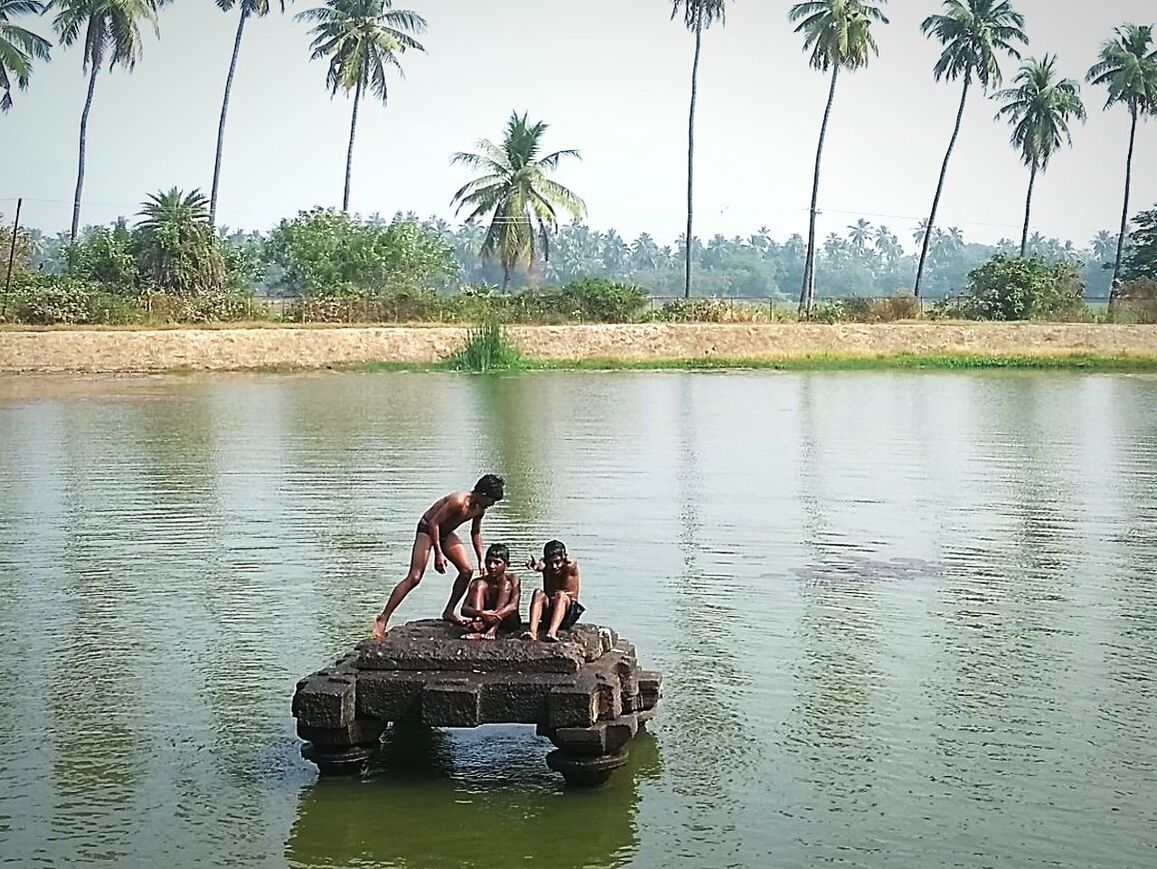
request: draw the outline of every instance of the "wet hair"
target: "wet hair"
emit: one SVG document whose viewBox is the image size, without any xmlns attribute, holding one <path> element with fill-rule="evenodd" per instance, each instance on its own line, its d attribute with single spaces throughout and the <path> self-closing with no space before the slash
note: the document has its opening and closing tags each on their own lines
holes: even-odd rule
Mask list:
<svg viewBox="0 0 1157 869">
<path fill-rule="evenodd" d="M 496 543 L 488 547 L 486 554 L 486 559 L 494 558 L 499 559 L 506 564 L 510 565 L 510 555 L 508 547 L 503 544 Z"/>
<path fill-rule="evenodd" d="M 504 496 L 504 479 L 494 474 L 486 474 L 479 479 L 473 489 L 473 493 L 490 498 L 496 502 L 502 500 Z"/>
<path fill-rule="evenodd" d="M 561 541 L 553 540 L 548 542 L 544 545 L 543 554 L 544 559 L 549 559 L 557 555 L 561 555 L 566 556 L 567 552 L 565 545 Z"/>
</svg>

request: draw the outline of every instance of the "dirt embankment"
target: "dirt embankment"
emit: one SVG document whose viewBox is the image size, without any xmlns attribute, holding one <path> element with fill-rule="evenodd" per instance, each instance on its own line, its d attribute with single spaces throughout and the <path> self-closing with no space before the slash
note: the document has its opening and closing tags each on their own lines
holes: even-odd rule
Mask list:
<svg viewBox="0 0 1157 869">
<path fill-rule="evenodd" d="M 515 344 L 531 359 L 559 361 L 603 359 L 628 361 L 715 360 L 798 360 L 813 357 L 887 357 L 905 354 L 955 356 L 1068 356 L 1157 358 L 1157 326 L 1067 324 L 908 323 L 828 325 L 787 323 L 783 324 L 668 324 L 511 327 L 509 333 Z M 0 331 L 0 372 L 76 372 L 99 373 L 296 368 L 306 369 L 384 362 L 420 365 L 434 363 L 455 351 L 464 341 L 465 330 L 458 327 L 389 327 L 168 329 L 164 330 L 92 330 Z"/>
</svg>

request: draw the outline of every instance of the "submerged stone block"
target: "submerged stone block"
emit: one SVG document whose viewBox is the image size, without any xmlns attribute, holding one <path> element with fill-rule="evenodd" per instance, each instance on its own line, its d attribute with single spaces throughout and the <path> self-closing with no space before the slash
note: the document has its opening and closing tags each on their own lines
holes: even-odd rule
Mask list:
<svg viewBox="0 0 1157 869">
<path fill-rule="evenodd" d="M 550 693 L 548 708 L 548 723 L 554 727 L 589 727 L 594 725 L 598 717 L 599 705 L 599 687 L 596 677 L 590 673 L 583 673 L 575 681 L 573 685 L 558 687 Z"/>
</svg>

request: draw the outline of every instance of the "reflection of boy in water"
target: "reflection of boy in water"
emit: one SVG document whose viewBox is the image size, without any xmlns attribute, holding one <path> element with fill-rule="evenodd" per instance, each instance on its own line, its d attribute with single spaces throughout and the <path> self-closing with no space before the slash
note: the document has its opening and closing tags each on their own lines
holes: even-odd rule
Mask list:
<svg viewBox="0 0 1157 869">
<path fill-rule="evenodd" d="M 509 548 L 502 544 L 493 544 L 487 550 L 485 562 L 485 573 L 470 584 L 461 612 L 468 620 L 473 632 L 465 635 L 464 639 L 495 639 L 498 629 L 515 630 L 520 626 L 520 579 L 508 570 L 509 560 Z"/>
<path fill-rule="evenodd" d="M 534 591 L 530 607 L 530 630 L 523 635 L 524 639 L 537 641 L 539 624 L 545 612 L 549 609 L 551 622 L 543 639 L 548 642 L 559 642 L 557 634 L 560 629 L 570 630 L 585 610 L 578 600 L 581 584 L 578 563 L 568 556 L 565 545 L 561 541 L 553 540 L 544 545 L 543 559 L 529 561 L 527 567 L 543 574 L 543 589 Z"/>
<path fill-rule="evenodd" d="M 393 590 L 383 611 L 375 620 L 372 632 L 374 640 L 384 637 L 390 617 L 408 594 L 422 581 L 431 549 L 434 553 L 434 568 L 439 573 L 445 573 L 447 557 L 457 569 L 458 573 L 442 618 L 462 627 L 467 623 L 453 611 L 466 592 L 474 570 L 464 544 L 454 532 L 464 522 L 471 520 L 471 537 L 480 570 L 483 564 L 483 543 L 481 535 L 481 520 L 486 511 L 504 497 L 504 480 L 493 474 L 487 474 L 478 480 L 471 492 L 456 492 L 446 495 L 429 508 L 418 521 L 408 574 Z"/>
</svg>

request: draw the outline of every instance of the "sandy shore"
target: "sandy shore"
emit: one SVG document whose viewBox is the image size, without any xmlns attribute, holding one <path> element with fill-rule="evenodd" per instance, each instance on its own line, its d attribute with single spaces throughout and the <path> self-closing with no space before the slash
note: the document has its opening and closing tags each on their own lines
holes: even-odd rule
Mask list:
<svg viewBox="0 0 1157 869">
<path fill-rule="evenodd" d="M 909 354 L 933 356 L 1040 357 L 1072 356 L 1157 358 L 1157 327 L 1078 324 L 912 323 L 828 325 L 787 323 L 783 324 L 667 324 L 510 327 L 512 341 L 531 359 L 554 361 L 611 359 L 625 362 L 691 360 L 798 360 L 816 357 L 885 357 Z M 460 347 L 466 330 L 458 327 L 430 326 L 286 328 L 239 328 L 140 330 L 61 329 L 41 331 L 0 330 L 0 372 L 66 372 L 107 373 L 194 370 L 312 369 L 380 362 L 421 365 L 435 363 Z"/>
</svg>

